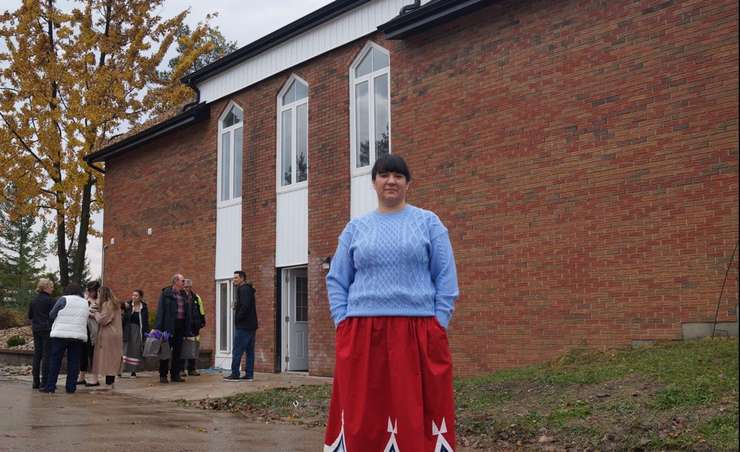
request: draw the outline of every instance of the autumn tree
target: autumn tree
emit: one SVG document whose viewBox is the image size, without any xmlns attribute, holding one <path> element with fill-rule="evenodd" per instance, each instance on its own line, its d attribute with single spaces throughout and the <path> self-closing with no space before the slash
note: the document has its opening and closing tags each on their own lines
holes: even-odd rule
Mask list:
<svg viewBox="0 0 740 452">
<path fill-rule="evenodd" d="M 6 47 L 0 53 L 0 184 L 14 183 L 24 213 L 52 217 L 61 284 L 66 285 L 71 279 L 79 282 L 83 276 L 88 234 L 96 232 L 90 221 L 92 213 L 102 208 L 103 176 L 86 165 L 82 157 L 107 143 L 110 137 L 153 116 L 193 100 L 193 91 L 178 81 L 201 55 L 212 50 L 213 44 L 204 39 L 209 33 L 208 17 L 188 35 L 178 35 L 188 10 L 168 19 L 156 15 L 164 0 L 78 0 L 69 11 L 62 11 L 53 0 L 24 0 L 17 10 L 0 14 L 0 36 Z M 181 49 L 179 63 L 163 78 L 157 70 L 176 39 Z M 70 249 L 78 255 L 69 259 Z"/>
<path fill-rule="evenodd" d="M 210 51 L 202 53 L 192 63 L 189 72 L 194 72 L 219 59 L 224 56 L 237 50 L 238 46 L 237 41 L 228 41 L 223 35 L 217 27 L 211 27 L 203 40 L 212 45 Z M 182 58 L 188 53 L 187 40 L 180 42 L 179 38 L 186 38 L 193 33 L 189 25 L 183 24 L 176 33 L 178 39 L 177 48 L 177 55 L 169 60 L 167 64 L 168 68 L 159 74 L 164 78 L 172 79 L 172 73 L 180 66 Z"/>
</svg>

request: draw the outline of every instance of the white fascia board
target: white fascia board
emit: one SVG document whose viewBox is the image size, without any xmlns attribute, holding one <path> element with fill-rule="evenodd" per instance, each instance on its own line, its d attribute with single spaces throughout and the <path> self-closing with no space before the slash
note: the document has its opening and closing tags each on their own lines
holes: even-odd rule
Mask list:
<svg viewBox="0 0 740 452">
<path fill-rule="evenodd" d="M 200 101 L 209 103 L 241 90 L 281 72 L 360 38 L 376 31 L 378 26 L 396 17 L 403 6 L 411 4 L 412 0 L 374 0 L 345 13 L 338 17 L 309 30 L 304 33 L 197 84 L 201 95 Z"/>
</svg>

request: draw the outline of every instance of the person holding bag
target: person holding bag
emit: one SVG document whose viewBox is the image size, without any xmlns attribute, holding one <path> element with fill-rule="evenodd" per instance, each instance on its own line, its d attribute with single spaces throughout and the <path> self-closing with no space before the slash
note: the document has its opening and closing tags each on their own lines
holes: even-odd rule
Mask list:
<svg viewBox="0 0 740 452">
<path fill-rule="evenodd" d="M 172 382 L 184 382 L 180 374 L 182 367 L 181 351 L 184 338 L 192 335 L 190 331 L 191 317 L 191 311 L 188 307 L 187 300 L 187 295 L 184 291 L 184 277 L 180 274 L 174 274 L 171 280 L 172 285 L 163 289 L 158 302 L 155 329 L 163 333 L 167 333 L 171 352 L 169 359 L 160 359 L 159 373 L 160 377 L 160 383 L 166 384 L 168 371 Z"/>
<path fill-rule="evenodd" d="M 124 343 L 123 358 L 123 372 L 129 372 L 131 377 L 136 377 L 136 373 L 137 367 L 141 364 L 143 357 L 143 346 L 146 335 L 149 331 L 148 310 L 147 304 L 143 301 L 143 291 L 137 288 L 132 294 L 132 298 L 125 303 L 123 313 L 123 339 Z"/>
</svg>

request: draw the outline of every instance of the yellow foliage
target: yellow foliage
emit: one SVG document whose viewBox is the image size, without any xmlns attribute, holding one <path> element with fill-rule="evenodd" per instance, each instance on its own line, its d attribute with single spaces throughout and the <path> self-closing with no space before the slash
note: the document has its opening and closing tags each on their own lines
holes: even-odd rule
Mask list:
<svg viewBox="0 0 740 452">
<path fill-rule="evenodd" d="M 184 11 L 172 18 L 164 19 L 157 15 L 164 0 L 79 0 L 70 11 L 61 11 L 54 3 L 37 0 L 24 0 L 17 10 L 0 14 L 0 36 L 7 50 L 0 50 L 0 131 L 0 184 L 14 183 L 24 214 L 54 215 L 57 231 L 62 230 L 65 244 L 88 232 L 76 230 L 83 220 L 102 207 L 102 176 L 85 165 L 83 158 L 125 128 L 134 126 L 157 114 L 193 99 L 193 92 L 178 82 L 196 58 L 211 48 L 203 42 L 208 30 L 208 23 L 200 24 L 187 40 L 181 62 L 168 80 L 162 80 L 157 71 L 189 11 Z M 83 201 L 84 191 L 93 185 L 92 200 L 87 206 Z"/>
</svg>

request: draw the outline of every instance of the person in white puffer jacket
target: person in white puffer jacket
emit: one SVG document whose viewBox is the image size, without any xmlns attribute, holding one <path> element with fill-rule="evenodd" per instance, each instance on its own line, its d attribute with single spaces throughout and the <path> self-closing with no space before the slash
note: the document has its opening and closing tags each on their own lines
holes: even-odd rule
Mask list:
<svg viewBox="0 0 740 452">
<path fill-rule="evenodd" d="M 51 345 L 50 368 L 47 386 L 39 389 L 40 392 L 51 393 L 55 392 L 63 356 L 66 350 L 67 356 L 67 376 L 65 388 L 67 393 L 75 393 L 77 384 L 82 348 L 87 340 L 87 322 L 90 312 L 87 301 L 81 297 L 81 286 L 71 282 L 64 290 L 64 295 L 56 302 L 49 315 L 52 325 L 50 335 Z"/>
</svg>

